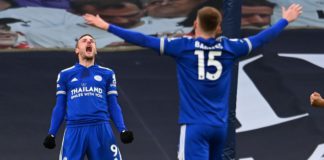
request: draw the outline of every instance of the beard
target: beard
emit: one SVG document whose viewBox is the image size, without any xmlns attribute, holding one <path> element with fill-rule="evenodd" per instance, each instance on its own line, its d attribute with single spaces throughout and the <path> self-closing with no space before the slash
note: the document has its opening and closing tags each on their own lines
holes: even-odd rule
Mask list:
<svg viewBox="0 0 324 160">
<path fill-rule="evenodd" d="M 81 52 L 80 57 L 82 60 L 90 61 L 94 60 L 95 56 L 95 53 L 91 54 L 93 55 L 87 55 L 86 53 L 82 53 Z"/>
</svg>

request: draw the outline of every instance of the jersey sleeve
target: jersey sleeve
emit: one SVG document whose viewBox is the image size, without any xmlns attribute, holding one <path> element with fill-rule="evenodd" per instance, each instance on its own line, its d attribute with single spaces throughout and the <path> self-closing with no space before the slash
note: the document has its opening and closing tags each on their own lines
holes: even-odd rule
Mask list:
<svg viewBox="0 0 324 160">
<path fill-rule="evenodd" d="M 177 38 L 172 38 L 163 37 L 160 41 L 160 55 L 166 55 L 174 57 L 178 57 L 181 56 L 182 51 L 186 48 L 186 44 L 185 41 L 186 39 L 181 37 Z"/>
<path fill-rule="evenodd" d="M 57 77 L 57 90 L 56 94 L 57 96 L 60 95 L 66 95 L 66 85 L 64 80 L 64 76 L 63 76 L 62 72 L 60 72 Z"/>
<path fill-rule="evenodd" d="M 120 133 L 125 130 L 127 130 L 125 125 L 121 108 L 117 100 L 117 96 L 113 94 L 111 94 L 107 96 L 108 98 L 108 109 L 112 119 L 116 127 L 119 132 Z"/>
<path fill-rule="evenodd" d="M 129 30 L 110 24 L 110 26 L 107 31 L 121 38 L 130 43 L 144 47 L 150 48 L 156 51 L 158 51 L 160 46 L 160 39 L 156 37 L 145 35 L 141 33 Z"/>
<path fill-rule="evenodd" d="M 112 72 L 109 77 L 108 79 L 107 86 L 107 95 L 118 95 L 117 88 L 117 83 L 116 76 L 114 72 Z"/>
<path fill-rule="evenodd" d="M 247 38 L 251 43 L 252 48 L 254 49 L 260 47 L 265 44 L 276 38 L 284 29 L 288 24 L 289 22 L 285 19 L 281 18 L 278 22 L 257 34 L 253 36 L 251 36 Z"/>
<path fill-rule="evenodd" d="M 62 74 L 62 72 L 60 72 L 57 77 L 57 85 L 56 100 L 56 104 L 53 109 L 52 114 L 50 127 L 48 133 L 55 136 L 58 130 L 64 119 L 66 112 L 66 85 L 64 81 L 64 77 Z"/>
<path fill-rule="evenodd" d="M 58 95 L 56 99 L 56 104 L 53 109 L 52 114 L 50 127 L 48 133 L 55 136 L 59 129 L 59 128 L 64 120 L 64 119 L 66 112 L 66 96 L 64 95 Z"/>
<path fill-rule="evenodd" d="M 239 57 L 247 55 L 251 52 L 252 48 L 252 46 L 250 40 L 248 38 L 240 39 L 230 39 L 224 38 L 222 39 L 223 43 L 224 49 L 230 52 L 231 53 L 233 53 L 235 57 Z"/>
</svg>

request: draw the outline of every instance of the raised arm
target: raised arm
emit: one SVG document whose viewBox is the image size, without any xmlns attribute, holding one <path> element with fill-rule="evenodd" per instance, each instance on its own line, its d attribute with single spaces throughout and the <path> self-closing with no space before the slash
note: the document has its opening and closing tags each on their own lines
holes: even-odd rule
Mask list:
<svg viewBox="0 0 324 160">
<path fill-rule="evenodd" d="M 141 33 L 128 30 L 124 29 L 106 22 L 98 15 L 95 16 L 90 14 L 85 14 L 83 17 L 85 20 L 87 24 L 92 25 L 103 30 L 105 30 L 121 38 L 130 43 L 144 47 L 150 48 L 155 50 L 158 51 L 160 50 L 160 39 L 152 36 L 145 35 Z"/>
<path fill-rule="evenodd" d="M 292 4 L 287 9 L 284 7 L 282 7 L 282 19 L 280 19 L 277 23 L 270 27 L 264 30 L 256 35 L 247 38 L 251 41 L 252 49 L 254 49 L 261 46 L 266 43 L 272 40 L 277 37 L 282 30 L 291 22 L 295 21 L 300 15 L 302 12 L 302 6 L 301 6 L 298 4 Z"/>
</svg>

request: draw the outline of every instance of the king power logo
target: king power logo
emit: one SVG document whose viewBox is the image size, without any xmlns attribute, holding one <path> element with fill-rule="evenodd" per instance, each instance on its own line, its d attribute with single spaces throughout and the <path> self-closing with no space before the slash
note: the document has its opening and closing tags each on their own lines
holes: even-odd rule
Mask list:
<svg viewBox="0 0 324 160">
<path fill-rule="evenodd" d="M 243 68 L 246 65 L 252 62 L 257 60 L 263 56 L 261 55 L 242 61 L 239 64 L 238 89 L 237 90 L 237 107 L 236 111 L 238 119 L 242 126 L 236 130 L 237 133 L 250 131 L 262 128 L 280 124 L 299 119 L 310 115 L 308 113 L 297 115 L 292 116 L 287 118 L 280 118 L 274 111 L 270 105 L 265 99 L 252 81 L 244 71 Z M 296 58 L 304 60 L 322 68 L 324 68 L 324 54 L 279 54 L 279 56 L 286 57 Z M 309 158 L 308 160 L 324 160 L 324 144 L 319 144 L 314 150 L 313 154 Z M 238 160 L 254 160 L 253 157 L 247 157 L 245 158 L 241 158 Z"/>
</svg>

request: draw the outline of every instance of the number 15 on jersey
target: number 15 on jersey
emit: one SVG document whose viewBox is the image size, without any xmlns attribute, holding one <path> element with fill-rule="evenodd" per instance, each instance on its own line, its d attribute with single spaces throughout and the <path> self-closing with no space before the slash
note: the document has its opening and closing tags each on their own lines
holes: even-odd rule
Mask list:
<svg viewBox="0 0 324 160">
<path fill-rule="evenodd" d="M 220 51 L 209 51 L 207 55 L 208 55 L 207 63 L 207 67 L 211 66 L 216 68 L 216 72 L 214 73 L 206 72 L 205 65 L 205 60 L 204 51 L 200 50 L 197 50 L 193 53 L 198 56 L 198 79 L 201 80 L 206 80 L 204 79 L 211 80 L 217 80 L 221 75 L 223 67 L 221 63 L 217 60 L 214 58 L 217 56 L 221 56 L 222 52 Z"/>
</svg>

